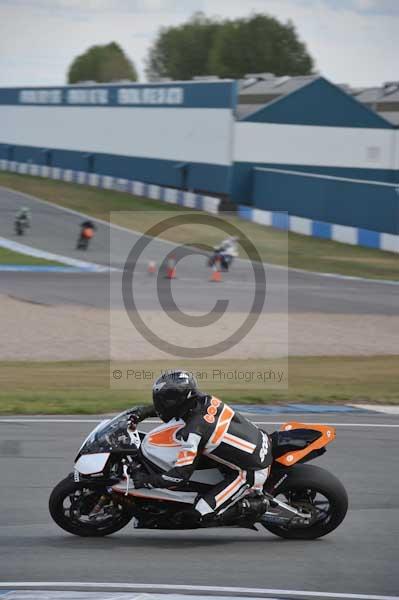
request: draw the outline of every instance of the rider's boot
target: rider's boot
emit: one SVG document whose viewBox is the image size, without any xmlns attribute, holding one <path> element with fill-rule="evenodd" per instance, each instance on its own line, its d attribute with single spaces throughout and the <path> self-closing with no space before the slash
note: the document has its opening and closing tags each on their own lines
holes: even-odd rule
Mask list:
<svg viewBox="0 0 399 600">
<path fill-rule="evenodd" d="M 197 528 L 201 526 L 202 515 L 193 507 L 183 510 L 175 515 L 174 519 L 178 526 L 187 529 L 192 529 Z"/>
</svg>

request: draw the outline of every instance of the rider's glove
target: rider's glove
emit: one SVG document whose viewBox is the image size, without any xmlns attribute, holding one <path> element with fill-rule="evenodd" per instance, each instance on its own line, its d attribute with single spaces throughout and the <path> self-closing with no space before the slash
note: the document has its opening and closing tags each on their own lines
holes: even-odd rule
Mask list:
<svg viewBox="0 0 399 600">
<path fill-rule="evenodd" d="M 129 416 L 129 425 L 133 428 L 131 429 L 135 429 L 137 425 L 141 420 L 140 415 L 138 412 L 132 412 Z"/>
<path fill-rule="evenodd" d="M 140 422 L 148 418 L 157 416 L 157 414 L 154 407 L 150 405 L 145 405 L 147 406 L 143 406 L 133 407 L 129 412 L 129 417 L 131 425 L 136 425 Z"/>
</svg>

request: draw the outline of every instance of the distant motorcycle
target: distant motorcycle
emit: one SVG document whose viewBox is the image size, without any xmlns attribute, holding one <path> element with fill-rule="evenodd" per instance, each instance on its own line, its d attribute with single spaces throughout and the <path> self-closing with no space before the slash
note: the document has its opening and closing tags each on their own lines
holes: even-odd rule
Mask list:
<svg viewBox="0 0 399 600">
<path fill-rule="evenodd" d="M 208 260 L 208 266 L 212 268 L 215 266 L 219 267 L 219 269 L 224 271 L 228 271 L 232 263 L 234 258 L 238 256 L 238 250 L 237 245 L 238 237 L 231 237 L 226 239 L 218 246 L 214 246 L 214 252 Z"/>
<path fill-rule="evenodd" d="M 25 231 L 30 227 L 30 224 L 28 219 L 23 217 L 17 217 L 14 224 L 15 226 L 15 231 L 18 236 L 20 236 L 24 235 Z"/>
<path fill-rule="evenodd" d="M 223 473 L 214 462 L 203 456 L 188 483 L 181 485 L 176 489 L 135 489 L 130 478 L 133 469 L 144 469 L 148 474 L 168 471 L 175 462 L 181 446 L 175 433 L 186 424 L 181 420 L 162 424 L 148 433 L 139 432 L 131 422 L 129 409 L 111 420 L 103 421 L 93 430 L 82 444 L 75 461 L 74 471 L 59 483 L 52 492 L 49 501 L 49 510 L 54 521 L 65 531 L 83 537 L 99 537 L 117 532 L 133 520 L 135 528 L 178 530 L 193 528 L 181 518 L 188 506 L 192 507 L 198 495 L 223 480 Z M 348 506 L 347 494 L 342 484 L 333 474 L 320 467 L 302 464 L 323 454 L 327 444 L 335 438 L 334 427 L 293 422 L 283 425 L 281 430 L 271 435 L 273 462 L 261 496 L 257 490 L 249 489 L 247 495 L 235 504 L 235 510 L 215 515 L 213 520 L 196 527 L 243 527 L 256 529 L 255 524 L 259 524 L 277 536 L 290 539 L 307 540 L 319 538 L 335 530 L 345 518 Z M 252 498 L 266 498 L 266 503 L 259 503 L 255 511 Z"/>
<path fill-rule="evenodd" d="M 209 257 L 208 262 L 208 266 L 212 268 L 217 265 L 222 271 L 228 271 L 233 261 L 233 256 L 224 254 L 224 253 L 215 250 L 212 256 Z"/>
<path fill-rule="evenodd" d="M 95 228 L 94 224 L 90 221 L 86 221 L 81 224 L 81 230 L 77 242 L 76 249 L 81 250 L 87 250 L 89 245 L 90 240 L 94 237 Z"/>
</svg>

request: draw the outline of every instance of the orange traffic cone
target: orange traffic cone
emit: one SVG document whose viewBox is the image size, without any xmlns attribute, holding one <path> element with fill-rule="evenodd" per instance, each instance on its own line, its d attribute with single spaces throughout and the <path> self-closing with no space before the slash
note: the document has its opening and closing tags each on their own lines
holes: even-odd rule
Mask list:
<svg viewBox="0 0 399 600">
<path fill-rule="evenodd" d="M 168 259 L 167 263 L 166 276 L 168 279 L 172 279 L 176 278 L 176 271 L 175 260 L 173 256 Z"/>
<path fill-rule="evenodd" d="M 222 277 L 220 267 L 220 259 L 216 259 L 213 267 L 212 274 L 209 280 L 211 282 L 220 282 L 222 281 Z"/>
<path fill-rule="evenodd" d="M 147 269 L 147 273 L 152 275 L 152 274 L 156 273 L 156 265 L 155 261 L 149 261 Z"/>
</svg>

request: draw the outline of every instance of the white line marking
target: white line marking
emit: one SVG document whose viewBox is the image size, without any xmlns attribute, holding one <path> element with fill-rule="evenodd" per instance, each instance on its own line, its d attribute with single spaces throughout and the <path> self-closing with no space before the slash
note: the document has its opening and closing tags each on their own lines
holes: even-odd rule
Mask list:
<svg viewBox="0 0 399 600">
<path fill-rule="evenodd" d="M 324 421 L 310 421 L 306 418 L 306 424 L 323 424 L 342 427 L 367 427 L 371 428 L 378 427 L 395 428 L 399 428 L 399 424 L 371 423 L 347 423 Z M 284 421 L 271 422 L 267 421 L 253 421 L 254 424 L 259 425 L 276 425 L 286 423 L 287 419 Z"/>
<path fill-rule="evenodd" d="M 20 418 L 22 419 L 12 418 L 6 418 L 4 419 L 0 419 L 0 423 L 19 423 L 17 422 L 26 423 L 98 423 L 101 421 L 97 419 L 44 419 L 40 418 L 36 419 L 31 418 L 27 419 Z"/>
<path fill-rule="evenodd" d="M 110 267 L 99 265 L 96 263 L 89 262 L 76 259 L 43 250 L 5 238 L 0 237 L 0 247 L 22 254 L 60 263 L 60 266 L 67 265 L 83 269 L 91 269 L 97 272 L 107 272 L 112 269 Z"/>
<path fill-rule="evenodd" d="M 138 591 L 145 590 L 162 591 L 166 592 L 170 591 L 177 592 L 183 591 L 192 592 L 203 592 L 225 594 L 246 595 L 251 597 L 258 596 L 277 596 L 281 595 L 288 596 L 320 597 L 325 598 L 338 598 L 352 600 L 399 600 L 399 596 L 340 593 L 309 591 L 292 590 L 233 587 L 202 586 L 186 585 L 154 584 L 109 583 L 78 582 L 1 582 L 0 588 L 13 589 L 64 588 L 87 589 L 129 591 Z"/>
<path fill-rule="evenodd" d="M 366 404 L 350 404 L 347 406 L 351 406 L 355 408 L 370 410 L 381 413 L 385 414 L 394 415 L 399 415 L 399 405 L 394 406 L 392 405 L 384 405 L 372 404 L 374 405 Z"/>
<path fill-rule="evenodd" d="M 95 424 L 105 419 L 62 419 L 36 418 L 38 419 L 30 418 L 0 418 L 0 423 L 91 423 Z M 309 421 L 306 417 L 306 424 L 324 424 L 341 427 L 367 427 L 372 428 L 376 427 L 389 428 L 399 428 L 399 423 L 353 423 L 331 422 L 327 420 L 319 421 Z M 251 421 L 257 425 L 280 425 L 292 419 L 291 417 L 281 421 Z M 144 421 L 145 423 L 154 424 L 159 424 L 160 420 L 153 420 L 149 419 Z"/>
</svg>

